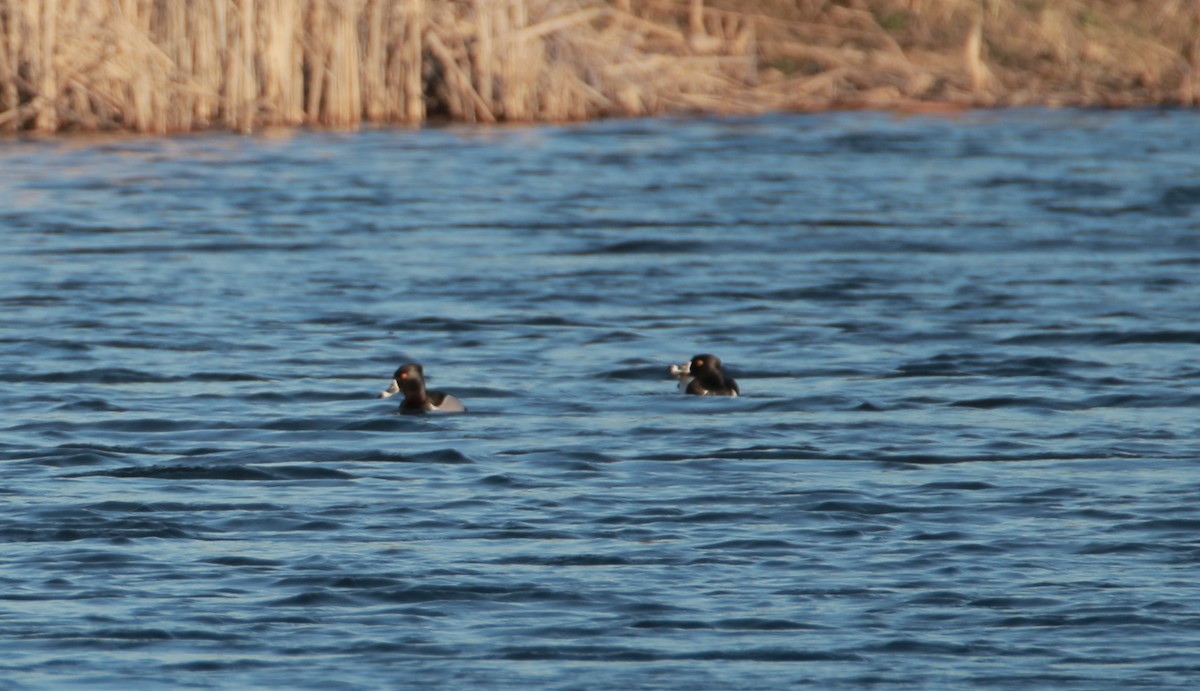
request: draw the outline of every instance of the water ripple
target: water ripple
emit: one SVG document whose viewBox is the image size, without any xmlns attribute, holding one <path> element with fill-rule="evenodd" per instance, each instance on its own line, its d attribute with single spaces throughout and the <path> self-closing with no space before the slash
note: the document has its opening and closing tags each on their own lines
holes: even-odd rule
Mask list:
<svg viewBox="0 0 1200 691">
<path fill-rule="evenodd" d="M 1197 680 L 1198 483 L 1195 299 L 1199 256 L 1194 112 L 1009 111 L 938 118 L 862 113 L 599 123 L 556 127 L 446 128 L 95 141 L 12 139 L 0 151 L 4 332 L 0 337 L 3 404 L 0 589 L 0 675 L 15 688 L 160 686 L 183 677 L 219 688 L 524 688 L 1195 687 Z M 422 361 L 431 385 L 463 398 L 468 415 L 411 416 L 374 397 L 402 362 Z M 705 351 L 719 354 L 744 391 L 739 398 L 679 396 L 666 368 Z"/>
</svg>

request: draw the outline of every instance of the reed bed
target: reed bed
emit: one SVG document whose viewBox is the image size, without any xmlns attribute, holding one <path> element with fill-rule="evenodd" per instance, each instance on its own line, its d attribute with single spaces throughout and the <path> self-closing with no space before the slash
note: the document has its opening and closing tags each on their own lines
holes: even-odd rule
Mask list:
<svg viewBox="0 0 1200 691">
<path fill-rule="evenodd" d="M 42 131 L 124 129 L 147 132 L 179 132 L 216 127 L 244 131 L 269 125 L 354 126 L 364 123 L 420 123 L 435 117 L 477 122 L 583 119 L 611 115 L 650 115 L 669 112 L 730 112 L 925 103 L 975 105 L 1196 103 L 1200 98 L 1200 0 L 841 0 L 244 0 L 0 0 L 0 129 Z"/>
<path fill-rule="evenodd" d="M 353 126 L 363 122 L 418 123 L 439 116 L 474 122 L 579 119 L 611 114 L 643 115 L 683 109 L 710 109 L 753 73 L 754 56 L 744 36 L 695 56 L 682 32 L 649 22 L 606 4 L 573 0 L 115 0 L 0 0 L 0 128 L 41 130 L 122 128 L 151 132 L 176 132 L 215 127 L 245 130 L 268 125 Z"/>
</svg>

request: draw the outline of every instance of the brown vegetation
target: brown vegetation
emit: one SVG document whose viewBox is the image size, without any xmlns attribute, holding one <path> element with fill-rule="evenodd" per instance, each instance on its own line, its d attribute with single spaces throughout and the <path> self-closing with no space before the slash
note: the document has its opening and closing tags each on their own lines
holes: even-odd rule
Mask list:
<svg viewBox="0 0 1200 691">
<path fill-rule="evenodd" d="M 266 125 L 353 126 L 363 122 L 416 123 L 439 117 L 475 122 L 580 119 L 607 115 L 937 105 L 1103 104 L 1108 105 L 1195 104 L 1200 96 L 1200 0 L 609 0 L 28 0 L 0 0 L 0 129 L 49 131 L 115 129 L 173 133 L 213 127 L 247 130 Z"/>
<path fill-rule="evenodd" d="M 893 105 L 926 102 L 979 106 L 1046 105 L 1195 105 L 1200 97 L 1200 0 L 852 0 L 841 2 L 814 0 L 754 0 L 760 12 L 760 89 L 775 91 L 798 105 L 821 107 L 828 103 Z M 736 0 L 709 0 L 714 7 L 742 5 Z M 793 98 L 798 90 L 810 93 L 805 103 Z"/>
</svg>

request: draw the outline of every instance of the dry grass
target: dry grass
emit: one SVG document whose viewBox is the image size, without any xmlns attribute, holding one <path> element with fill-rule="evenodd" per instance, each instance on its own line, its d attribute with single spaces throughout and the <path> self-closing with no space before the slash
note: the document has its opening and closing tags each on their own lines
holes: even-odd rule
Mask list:
<svg viewBox="0 0 1200 691">
<path fill-rule="evenodd" d="M 1200 94 L 1200 0 L 903 0 L 753 0 L 760 27 L 761 86 L 778 91 L 785 102 L 797 89 L 806 93 L 791 106 L 946 104 L 973 106 L 1045 104 L 1056 105 L 1105 105 L 1196 104 Z M 747 7 L 737 0 L 709 0 L 716 7 Z"/>
<path fill-rule="evenodd" d="M 1200 98 L 1200 0 L 610 0 L 14 0 L 0 0 L 0 129 L 48 131 L 114 129 L 169 133 L 215 127 L 244 131 L 268 125 L 354 126 L 363 122 L 420 123 L 437 116 L 472 122 L 581 119 L 614 114 L 643 115 L 684 111 L 728 112 L 861 106 L 893 107 L 924 103 L 973 105 L 1197 103 Z"/>
</svg>

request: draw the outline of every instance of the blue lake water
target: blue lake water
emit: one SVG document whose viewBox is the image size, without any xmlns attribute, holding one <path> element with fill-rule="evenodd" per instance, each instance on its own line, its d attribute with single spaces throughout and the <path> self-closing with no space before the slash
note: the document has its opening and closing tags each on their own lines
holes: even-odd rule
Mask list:
<svg viewBox="0 0 1200 691">
<path fill-rule="evenodd" d="M 904 118 L 865 113 L 730 119 L 619 121 L 567 126 L 0 141 L 0 544 L 0 688 L 529 688 L 1016 687 L 1119 688 L 1200 684 L 1200 116 L 1191 112 L 1033 111 Z M 455 393 L 471 410 L 460 416 L 398 416 L 396 399 L 374 399 L 403 361 L 421 361 L 432 386 Z M 744 392 L 738 399 L 679 396 L 665 367 L 706 351 L 719 355 Z"/>
</svg>

